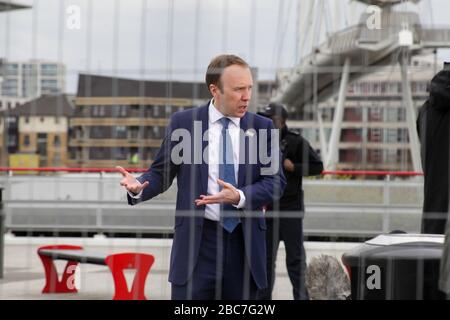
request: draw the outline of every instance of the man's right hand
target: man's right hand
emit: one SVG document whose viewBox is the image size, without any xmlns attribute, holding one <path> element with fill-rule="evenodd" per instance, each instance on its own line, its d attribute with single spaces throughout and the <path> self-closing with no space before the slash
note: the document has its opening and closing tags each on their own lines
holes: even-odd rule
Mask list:
<svg viewBox="0 0 450 320">
<path fill-rule="evenodd" d="M 120 183 L 120 185 L 125 187 L 127 191 L 128 191 L 134 194 L 138 194 L 145 188 L 149 185 L 149 181 L 146 181 L 142 184 L 132 175 L 123 168 L 117 165 L 116 169 L 122 174 L 123 178 Z"/>
</svg>

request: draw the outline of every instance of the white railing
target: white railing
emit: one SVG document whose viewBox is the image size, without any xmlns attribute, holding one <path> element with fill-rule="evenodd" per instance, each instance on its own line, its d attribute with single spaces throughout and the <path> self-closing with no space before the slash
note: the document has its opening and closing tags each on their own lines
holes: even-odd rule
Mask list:
<svg viewBox="0 0 450 320">
<path fill-rule="evenodd" d="M 0 183 L 4 188 L 5 223 L 7 231 L 43 231 L 59 233 L 69 231 L 91 233 L 152 233 L 163 234 L 172 232 L 175 211 L 176 183 L 168 191 L 155 199 L 136 206 L 128 206 L 124 189 L 119 185 L 120 175 L 115 173 L 101 173 L 62 174 L 47 176 L 13 175 L 0 176 Z M 420 224 L 422 197 L 422 178 L 418 177 L 401 180 L 393 180 L 392 176 L 387 175 L 384 180 L 340 180 L 332 179 L 304 180 L 306 210 L 304 222 L 305 235 L 338 236 L 369 236 L 388 232 L 395 229 L 400 229 L 410 232 L 418 232 Z M 283 213 L 286 218 L 299 217 L 300 212 Z"/>
</svg>

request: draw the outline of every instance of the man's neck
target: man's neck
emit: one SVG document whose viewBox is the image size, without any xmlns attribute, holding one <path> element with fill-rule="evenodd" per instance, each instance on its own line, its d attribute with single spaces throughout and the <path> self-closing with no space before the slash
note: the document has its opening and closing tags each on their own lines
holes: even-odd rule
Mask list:
<svg viewBox="0 0 450 320">
<path fill-rule="evenodd" d="M 223 116 L 227 117 L 229 116 L 225 114 L 216 104 L 215 100 L 213 98 L 212 100 L 212 104 L 217 111 L 223 115 Z"/>
</svg>

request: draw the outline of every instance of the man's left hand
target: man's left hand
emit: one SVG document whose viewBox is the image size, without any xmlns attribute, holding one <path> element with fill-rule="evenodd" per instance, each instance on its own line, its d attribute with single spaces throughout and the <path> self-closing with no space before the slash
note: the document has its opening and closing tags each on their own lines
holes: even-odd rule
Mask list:
<svg viewBox="0 0 450 320">
<path fill-rule="evenodd" d="M 285 159 L 283 164 L 286 171 L 291 172 L 293 172 L 295 168 L 294 167 L 294 163 L 289 159 Z"/>
<path fill-rule="evenodd" d="M 220 179 L 216 180 L 223 189 L 218 193 L 214 195 L 200 195 L 200 199 L 195 199 L 195 204 L 198 206 L 209 204 L 223 203 L 228 204 L 237 205 L 240 200 L 240 194 L 234 186 L 229 183 L 227 183 Z"/>
</svg>

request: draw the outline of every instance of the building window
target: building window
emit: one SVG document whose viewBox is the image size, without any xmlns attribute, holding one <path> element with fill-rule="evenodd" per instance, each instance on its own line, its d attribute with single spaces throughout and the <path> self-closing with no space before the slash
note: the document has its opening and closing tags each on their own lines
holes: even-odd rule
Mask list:
<svg viewBox="0 0 450 320">
<path fill-rule="evenodd" d="M 370 108 L 369 109 L 369 121 L 382 121 L 383 119 L 383 109 L 379 107 L 372 107 Z"/>
<path fill-rule="evenodd" d="M 108 107 L 110 108 L 112 117 L 116 118 L 117 117 L 125 117 L 127 116 L 127 112 L 128 106 L 126 105 L 115 105 Z"/>
<path fill-rule="evenodd" d="M 25 117 L 25 123 L 27 123 L 27 124 L 30 122 L 29 119 L 30 121 L 29 117 Z"/>
<path fill-rule="evenodd" d="M 343 129 L 341 135 L 341 141 L 344 142 L 361 142 L 362 140 L 362 131 L 361 129 L 357 129 L 352 128 L 348 129 Z"/>
<path fill-rule="evenodd" d="M 8 134 L 8 139 L 7 144 L 8 142 L 8 147 L 16 147 L 17 144 L 16 139 L 16 135 L 10 134 L 9 136 Z"/>
<path fill-rule="evenodd" d="M 113 133 L 114 127 L 106 126 L 91 126 L 89 132 L 89 138 L 94 139 L 109 139 L 113 138 Z"/>
<path fill-rule="evenodd" d="M 152 128 L 153 132 L 153 137 L 157 139 L 160 138 L 160 130 L 159 126 L 155 126 Z"/>
<path fill-rule="evenodd" d="M 372 92 L 370 93 L 375 94 L 379 94 L 380 92 L 380 84 L 378 83 L 372 83 Z"/>
<path fill-rule="evenodd" d="M 362 153 L 360 149 L 343 149 L 339 150 L 339 161 L 345 163 L 353 163 L 355 162 L 360 163 L 361 161 Z"/>
<path fill-rule="evenodd" d="M 125 117 L 127 116 L 127 112 L 128 106 L 124 105 L 123 104 L 120 108 L 120 115 L 121 117 Z"/>
<path fill-rule="evenodd" d="M 84 116 L 88 117 L 91 115 L 89 114 L 90 110 L 89 109 L 94 107 L 84 106 L 80 106 L 76 109 L 75 110 L 75 116 L 85 117 Z"/>
<path fill-rule="evenodd" d="M 382 161 L 383 151 L 379 149 L 369 149 L 367 155 L 367 162 L 372 163 L 381 163 Z"/>
<path fill-rule="evenodd" d="M 89 159 L 94 160 L 110 160 L 111 158 L 111 148 L 99 147 L 91 147 L 93 148 L 89 148 Z"/>
<path fill-rule="evenodd" d="M 386 121 L 389 122 L 397 122 L 398 120 L 398 108 L 386 108 Z"/>
<path fill-rule="evenodd" d="M 383 133 L 381 128 L 372 128 L 368 130 L 368 141 L 371 142 L 382 142 L 382 135 Z"/>
<path fill-rule="evenodd" d="M 153 117 L 158 118 L 159 118 L 160 114 L 160 106 L 158 105 L 154 105 L 153 108 Z"/>
<path fill-rule="evenodd" d="M 139 127 L 135 126 L 131 126 L 133 127 L 130 127 L 130 137 L 128 138 L 133 139 L 138 139 L 139 133 Z"/>
<path fill-rule="evenodd" d="M 133 117 L 143 117 L 143 111 L 144 109 L 142 105 L 131 105 L 130 112 L 130 116 Z"/>
<path fill-rule="evenodd" d="M 4 69 L 5 75 L 10 76 L 16 76 L 18 75 L 18 71 L 19 67 L 18 64 L 5 64 Z"/>
<path fill-rule="evenodd" d="M 55 124 L 59 124 L 60 122 L 60 117 L 55 117 Z"/>
<path fill-rule="evenodd" d="M 398 151 L 400 150 L 392 149 L 387 149 L 386 151 L 385 149 L 386 155 L 386 162 L 389 163 L 397 164 L 399 161 L 398 162 L 399 157 L 398 156 Z"/>
<path fill-rule="evenodd" d="M 115 147 L 117 148 L 113 148 L 113 156 L 114 160 L 127 160 L 128 154 L 128 148 L 122 147 Z"/>
<path fill-rule="evenodd" d="M 344 109 L 344 121 L 353 122 L 358 122 L 362 121 L 362 109 L 360 108 L 350 108 L 350 107 Z"/>
<path fill-rule="evenodd" d="M 42 157 L 46 157 L 47 151 L 47 134 L 45 133 L 38 133 L 37 139 L 38 151 L 39 155 Z"/>
<path fill-rule="evenodd" d="M 56 135 L 55 137 L 54 135 L 54 146 L 56 147 L 60 147 L 61 143 L 61 141 L 60 136 Z"/>
<path fill-rule="evenodd" d="M 166 105 L 165 108 L 166 117 L 168 118 L 169 117 L 172 115 L 172 106 L 168 105 Z"/>
<path fill-rule="evenodd" d="M 68 149 L 69 159 L 71 160 L 75 160 L 76 158 L 76 153 L 77 155 L 76 148 L 74 147 L 69 147 Z"/>
<path fill-rule="evenodd" d="M 88 130 L 84 128 L 86 127 L 75 126 L 71 132 L 70 130 L 71 138 L 79 139 L 83 139 L 84 137 L 85 130 Z M 93 126 L 92 128 L 94 128 Z"/>
<path fill-rule="evenodd" d="M 399 93 L 397 91 L 397 83 L 393 82 L 391 82 L 390 81 L 389 86 L 388 92 L 391 94 L 395 94 Z"/>
<path fill-rule="evenodd" d="M 41 67 L 41 74 L 44 76 L 57 76 L 57 69 L 58 69 L 56 64 L 42 64 Z"/>
<path fill-rule="evenodd" d="M 118 105 L 112 105 L 111 107 L 110 105 L 111 115 L 114 119 L 115 118 L 119 117 L 120 113 L 120 106 Z"/>
<path fill-rule="evenodd" d="M 404 128 L 400 128 L 402 129 L 397 129 L 397 142 L 404 143 L 408 143 L 409 141 L 409 137 L 408 130 Z"/>
<path fill-rule="evenodd" d="M 364 82 L 362 83 L 361 84 L 361 93 L 364 94 L 369 94 L 370 92 L 370 87 L 369 83 Z"/>
<path fill-rule="evenodd" d="M 30 136 L 28 135 L 24 135 L 24 146 L 27 146 L 27 148 L 30 144 Z"/>
<path fill-rule="evenodd" d="M 41 85 L 43 89 L 47 89 L 56 88 L 57 86 L 57 80 L 49 79 L 44 79 L 42 80 L 41 81 Z"/>
<path fill-rule="evenodd" d="M 104 117 L 105 115 L 105 106 L 98 105 L 94 105 L 93 107 L 92 105 L 92 117 Z"/>
<path fill-rule="evenodd" d="M 398 121 L 406 121 L 406 109 L 404 108 L 399 108 L 397 109 L 398 115 Z"/>
<path fill-rule="evenodd" d="M 114 129 L 114 138 L 122 139 L 126 139 L 127 138 L 127 134 L 126 127 L 124 126 L 115 126 Z"/>
</svg>

